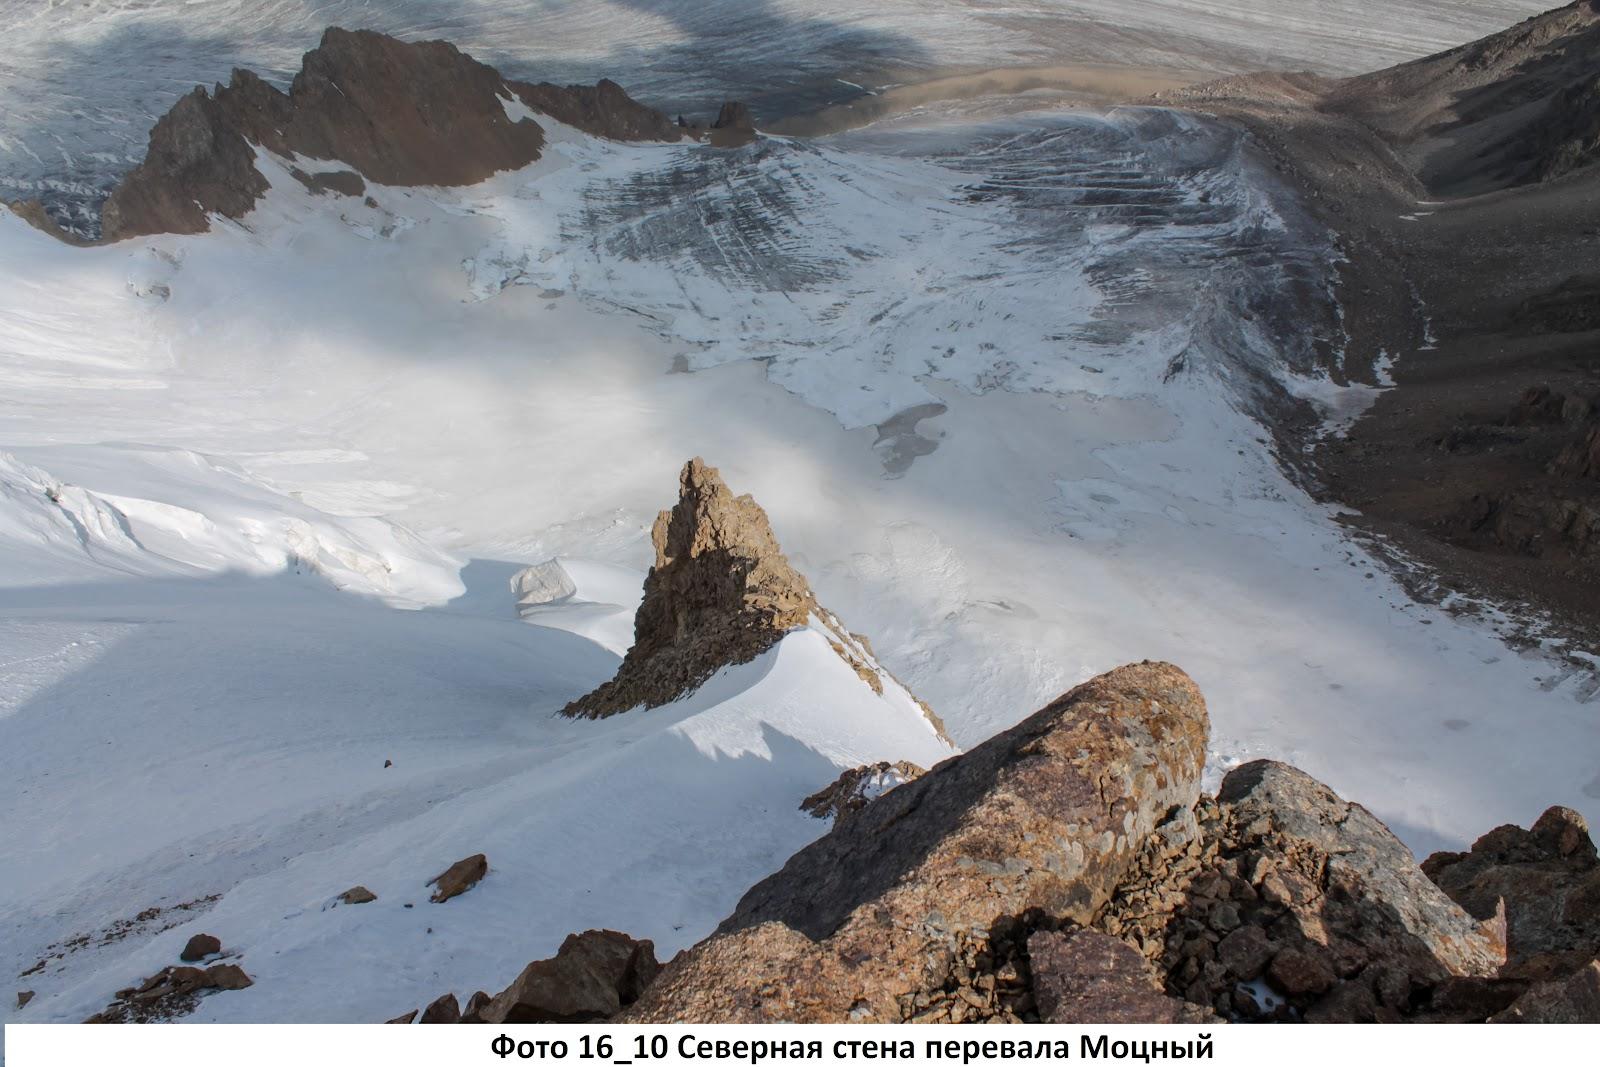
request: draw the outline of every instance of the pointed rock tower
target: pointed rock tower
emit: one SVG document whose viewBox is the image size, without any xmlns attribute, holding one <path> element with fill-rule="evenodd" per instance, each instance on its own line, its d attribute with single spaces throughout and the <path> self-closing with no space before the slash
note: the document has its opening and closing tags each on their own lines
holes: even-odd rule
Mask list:
<svg viewBox="0 0 1600 1067">
<path fill-rule="evenodd" d="M 602 718 L 638 707 L 658 707 L 692 692 L 723 667 L 748 662 L 777 644 L 788 633 L 808 626 L 824 634 L 840 658 L 875 692 L 883 693 L 885 681 L 900 685 L 877 661 L 866 638 L 851 633 L 816 600 L 805 578 L 790 565 L 773 534 L 766 512 L 748 495 L 734 496 L 715 469 L 696 456 L 682 468 L 678 504 L 657 516 L 652 532 L 655 557 L 635 619 L 635 640 L 614 678 L 563 709 L 569 717 Z M 927 706 L 918 702 L 942 739 L 943 725 Z"/>
</svg>

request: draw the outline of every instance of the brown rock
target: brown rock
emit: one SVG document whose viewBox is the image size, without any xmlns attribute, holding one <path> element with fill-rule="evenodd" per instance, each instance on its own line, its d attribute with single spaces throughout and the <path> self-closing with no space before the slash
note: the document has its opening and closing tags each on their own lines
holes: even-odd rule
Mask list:
<svg viewBox="0 0 1600 1067">
<path fill-rule="evenodd" d="M 749 143 L 756 138 L 756 130 L 753 118 L 747 106 L 740 102 L 730 101 L 724 103 L 710 129 L 709 141 L 713 146 L 725 148 L 737 147 Z"/>
<path fill-rule="evenodd" d="M 873 800 L 892 789 L 920 777 L 926 771 L 916 765 L 905 761 L 881 762 L 846 770 L 830 785 L 806 798 L 800 805 L 801 810 L 818 818 L 831 818 L 837 820 L 855 814 Z"/>
<path fill-rule="evenodd" d="M 1272 959 L 1275 949 L 1260 926 L 1250 925 L 1238 928 L 1222 939 L 1216 946 L 1216 957 L 1237 980 L 1249 981 L 1258 977 Z"/>
<path fill-rule="evenodd" d="M 1507 1008 L 1489 1018 L 1490 1023 L 1600 1023 L 1600 960 L 1595 960 L 1563 979 L 1536 985 Z"/>
<path fill-rule="evenodd" d="M 1140 846 L 1170 814 L 1195 805 L 1208 728 L 1204 701 L 1185 673 L 1167 664 L 1146 663 L 1118 669 L 1080 686 L 1009 731 L 890 792 L 790 859 L 782 870 L 751 889 L 716 933 L 674 960 L 624 1019 L 628 1021 L 895 1021 L 926 1009 L 898 997 L 943 989 L 966 939 L 994 941 L 1018 916 L 1032 912 L 1082 924 L 1092 921 L 1134 863 Z"/>
<path fill-rule="evenodd" d="M 461 1011 L 457 999 L 453 993 L 445 993 L 423 1009 L 419 1022 L 423 1024 L 457 1024 L 461 1018 Z"/>
<path fill-rule="evenodd" d="M 409 1012 L 391 1019 L 387 1020 L 387 1024 L 412 1024 L 416 1019 L 419 1013 L 415 1008 Z"/>
<path fill-rule="evenodd" d="M 180 954 L 180 959 L 186 962 L 194 962 L 221 952 L 222 948 L 220 940 L 214 936 L 202 933 L 192 936 Z"/>
<path fill-rule="evenodd" d="M 290 171 L 291 175 L 313 193 L 319 195 L 334 193 L 355 197 L 363 197 L 367 189 L 360 175 L 350 171 L 339 170 L 310 173 L 293 166 Z"/>
<path fill-rule="evenodd" d="M 607 930 L 594 930 L 568 936 L 553 958 L 530 963 L 513 983 L 478 1011 L 482 1022 L 513 1023 L 582 1022 L 609 1018 L 635 1002 L 660 971 L 652 942 L 636 940 L 624 934 Z"/>
<path fill-rule="evenodd" d="M 1438 978 L 1448 975 L 1493 975 L 1506 958 L 1499 930 L 1475 921 L 1424 876 L 1411 853 L 1381 822 L 1359 805 L 1345 803 L 1333 791 L 1295 768 L 1267 760 L 1236 768 L 1225 777 L 1217 797 L 1248 845 L 1313 861 L 1331 898 L 1324 901 L 1322 888 L 1281 865 L 1261 881 L 1262 897 L 1288 908 L 1293 922 L 1304 936 L 1319 942 L 1335 937 L 1362 948 L 1369 957 L 1398 963 L 1410 974 Z"/>
<path fill-rule="evenodd" d="M 365 887 L 358 885 L 347 890 L 340 894 L 338 899 L 345 904 L 361 904 L 376 901 L 377 896 Z"/>
<path fill-rule="evenodd" d="M 1310 947 L 1282 949 L 1273 958 L 1267 972 L 1272 984 L 1290 996 L 1317 995 L 1328 991 L 1338 980 L 1335 972 L 1322 953 Z"/>
<path fill-rule="evenodd" d="M 1166 996 L 1144 958 L 1124 941 L 1089 929 L 1069 933 L 1035 932 L 1027 942 L 1033 977 L 1033 991 L 1043 1023 L 1094 1024 L 1198 1023 L 1216 1019 L 1211 1010 Z"/>
<path fill-rule="evenodd" d="M 206 987 L 224 990 L 239 990 L 253 985 L 253 980 L 236 964 L 215 964 L 205 970 L 203 980 Z"/>
<path fill-rule="evenodd" d="M 19 1011 L 26 1006 L 35 997 L 35 992 L 28 990 L 19 990 L 16 995 L 16 1007 Z"/>
<path fill-rule="evenodd" d="M 1501 826 L 1477 839 L 1469 853 L 1430 856 L 1423 868 L 1445 893 L 1473 916 L 1492 921 L 1498 908 L 1504 909 L 1509 974 L 1543 981 L 1567 974 L 1600 954 L 1600 860 L 1582 815 L 1570 809 L 1557 807 L 1547 810 L 1529 831 L 1513 825 Z"/>
<path fill-rule="evenodd" d="M 521 167 L 539 158 L 544 133 L 532 120 L 510 121 L 502 102 L 512 94 L 499 74 L 443 41 L 407 43 L 378 33 L 328 28 L 318 47 L 306 54 L 287 94 L 247 71 L 235 70 L 230 83 L 209 93 L 198 86 L 154 126 L 145 160 L 125 177 L 103 207 L 103 234 L 109 240 L 159 232 L 204 232 L 211 211 L 236 219 L 249 212 L 268 184 L 255 167 L 253 143 L 281 155 L 342 161 L 373 182 L 394 185 L 459 185 L 477 183 L 497 171 Z M 333 178 L 332 182 L 353 186 L 349 179 Z"/>
<path fill-rule="evenodd" d="M 532 84 L 512 82 L 508 84 L 520 99 L 529 107 L 561 122 L 596 136 L 622 141 L 678 141 L 685 132 L 663 114 L 635 101 L 614 81 L 603 79 L 593 87 L 574 85 L 562 87 L 547 83 Z"/>
<path fill-rule="evenodd" d="M 889 672 L 878 664 L 867 641 L 845 629 L 835 616 L 817 602 L 806 581 L 784 557 L 763 509 L 748 495 L 735 497 L 713 468 L 697 457 L 689 461 L 681 471 L 679 500 L 671 510 L 660 512 L 651 531 L 656 561 L 645 580 L 643 597 L 635 616 L 635 639 L 613 679 L 563 709 L 563 715 L 598 719 L 639 707 L 657 707 L 692 692 L 723 667 L 748 662 L 815 617 L 828 632 L 835 651 L 871 688 L 881 693 Z M 923 709 L 942 737 L 944 727 L 925 705 Z"/>
<path fill-rule="evenodd" d="M 1354 981 L 1342 981 L 1323 998 L 1306 1010 L 1304 1017 L 1307 1023 L 1330 1024 L 1370 1023 L 1377 1020 L 1378 1004 L 1373 992 L 1364 984 Z"/>
<path fill-rule="evenodd" d="M 431 902 L 442 903 L 471 889 L 488 871 L 486 856 L 480 853 L 458 861 L 425 884 L 435 886 L 435 890 L 430 897 Z"/>
<path fill-rule="evenodd" d="M 484 991 L 477 991 L 472 994 L 468 1001 L 461 1018 L 461 1023 L 483 1023 L 482 1013 L 492 1001 L 492 997 Z"/>
</svg>

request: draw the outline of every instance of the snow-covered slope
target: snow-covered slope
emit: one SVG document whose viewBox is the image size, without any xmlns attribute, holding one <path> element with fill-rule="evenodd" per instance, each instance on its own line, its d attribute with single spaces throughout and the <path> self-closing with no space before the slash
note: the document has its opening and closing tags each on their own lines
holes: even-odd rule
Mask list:
<svg viewBox="0 0 1600 1067">
<path fill-rule="evenodd" d="M 572 930 L 604 925 L 655 938 L 666 953 L 702 937 L 748 885 L 823 828 L 795 809 L 844 766 L 881 759 L 935 762 L 945 751 L 907 700 L 879 700 L 808 630 L 674 706 L 593 723 L 558 720 L 553 711 L 611 674 L 650 548 L 646 531 L 687 456 L 702 455 L 765 507 L 792 563 L 967 744 L 1015 722 L 1075 682 L 1129 659 L 1167 658 L 1190 670 L 1212 702 L 1214 769 L 1267 754 L 1291 760 L 1366 805 L 1421 851 L 1566 803 L 1600 818 L 1593 678 L 1508 649 L 1484 625 L 1414 602 L 1280 472 L 1255 413 L 1293 393 L 1360 401 L 1340 385 L 1338 318 L 1317 303 L 1332 252 L 1227 132 L 1159 112 L 981 114 L 957 104 L 817 143 L 760 142 L 740 150 L 603 144 L 557 128 L 540 163 L 464 191 L 370 188 L 376 204 L 310 194 L 263 159 L 275 187 L 253 216 L 205 235 L 69 249 L 0 211 L 0 806 L 3 811 L 0 965 L 30 974 L 29 1020 L 82 1018 L 201 928 L 240 948 L 256 986 L 205 1000 L 203 1019 L 380 1019 L 451 989 L 497 988 Z M 578 591 L 519 620 L 511 575 L 558 556 Z M 444 905 L 427 904 L 422 882 L 478 850 L 493 869 L 479 888 Z M 102 940 L 119 919 L 221 895 Z M 371 905 L 326 907 L 356 882 L 379 893 Z"/>
<path fill-rule="evenodd" d="M 262 0 L 107 0 L 71 4 L 0 0 L 0 98 L 0 198 L 42 197 L 85 220 L 114 177 L 139 161 L 151 123 L 194 84 L 226 81 L 233 66 L 246 66 L 286 82 L 327 25 L 377 29 L 409 39 L 445 38 L 513 76 L 563 83 L 613 77 L 649 103 L 672 112 L 702 112 L 724 98 L 745 99 L 769 118 L 848 98 L 869 87 L 950 71 L 1070 62 L 1139 64 L 1208 72 L 1290 68 L 1349 74 L 1373 70 L 1472 40 L 1551 6 L 1552 0 L 1372 0 L 1231 0 L 882 0 L 866 5 L 846 0 L 520 0 Z"/>
</svg>

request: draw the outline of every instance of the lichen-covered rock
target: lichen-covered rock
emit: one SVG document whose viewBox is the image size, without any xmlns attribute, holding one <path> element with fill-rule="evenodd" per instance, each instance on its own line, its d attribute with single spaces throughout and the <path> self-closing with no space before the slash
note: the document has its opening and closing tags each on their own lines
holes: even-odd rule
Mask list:
<svg viewBox="0 0 1600 1067">
<path fill-rule="evenodd" d="M 592 930 L 566 937 L 555 957 L 530 963 L 509 987 L 477 1009 L 477 1020 L 489 1023 L 570 1023 L 606 1019 L 635 1002 L 660 971 L 652 943 L 609 930 Z"/>
<path fill-rule="evenodd" d="M 635 617 L 635 638 L 615 677 L 562 710 L 569 717 L 602 718 L 638 707 L 658 707 L 692 692 L 723 667 L 748 662 L 776 645 L 787 633 L 812 624 L 825 633 L 837 655 L 875 692 L 882 692 L 886 681 L 900 685 L 877 661 L 866 639 L 850 632 L 816 600 L 808 584 L 784 556 L 763 509 L 750 495 L 734 496 L 715 469 L 696 456 L 682 468 L 677 505 L 659 514 L 651 531 L 656 560 L 645 580 L 643 596 Z M 924 704 L 922 710 L 943 738 L 942 724 Z"/>
<path fill-rule="evenodd" d="M 1209 730 L 1204 700 L 1188 676 L 1168 664 L 1144 663 L 1115 670 L 1081 685 L 1009 731 L 884 796 L 790 859 L 783 869 L 753 888 L 714 935 L 674 960 L 624 1019 L 631 1021 L 897 1021 L 915 1018 L 935 994 L 961 985 L 968 943 L 979 943 L 971 958 L 996 955 L 983 943 L 1027 913 L 1042 913 L 1068 925 L 1090 923 L 1128 873 L 1143 842 L 1174 810 L 1194 807 Z M 942 1019 L 998 1010 L 998 991 L 974 986 Z"/>
<path fill-rule="evenodd" d="M 1262 893 L 1279 896 L 1292 911 L 1306 892 L 1316 893 L 1321 914 L 1309 918 L 1347 928 L 1355 942 L 1372 952 L 1391 957 L 1402 954 L 1415 964 L 1414 973 L 1427 970 L 1430 960 L 1441 975 L 1493 975 L 1505 960 L 1504 935 L 1490 922 L 1476 922 L 1427 879 L 1404 844 L 1364 807 L 1346 802 L 1306 773 L 1281 763 L 1258 761 L 1233 770 L 1224 780 L 1217 797 L 1233 818 L 1242 839 L 1280 845 L 1280 852 L 1314 860 L 1321 869 L 1320 877 L 1305 886 L 1304 871 L 1286 870 L 1273 879 L 1263 877 Z"/>
</svg>

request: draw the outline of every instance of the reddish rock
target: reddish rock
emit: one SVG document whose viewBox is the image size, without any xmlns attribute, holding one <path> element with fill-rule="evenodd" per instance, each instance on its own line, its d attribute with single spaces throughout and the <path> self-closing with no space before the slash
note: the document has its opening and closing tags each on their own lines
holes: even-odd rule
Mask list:
<svg viewBox="0 0 1600 1067">
<path fill-rule="evenodd" d="M 377 901 L 377 896 L 365 887 L 358 885 L 347 890 L 340 894 L 338 899 L 343 903 L 353 905 Z"/>
<path fill-rule="evenodd" d="M 387 1024 L 412 1024 L 416 1019 L 419 1013 L 415 1008 L 413 1010 L 397 1017 L 387 1020 Z"/>
<path fill-rule="evenodd" d="M 425 884 L 435 886 L 435 890 L 430 897 L 431 902 L 442 903 L 469 890 L 483 878 L 488 870 L 486 856 L 480 853 L 458 861 Z"/>
</svg>

